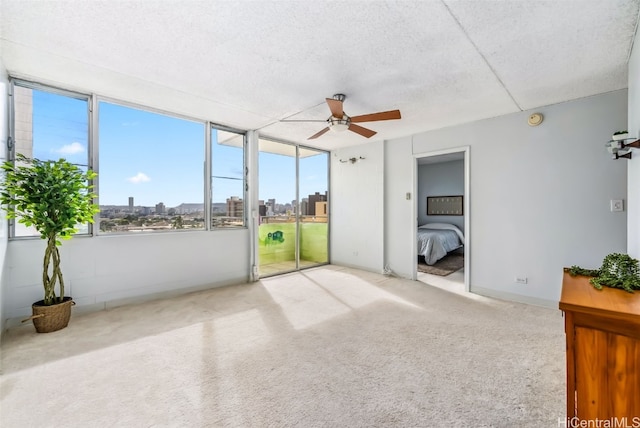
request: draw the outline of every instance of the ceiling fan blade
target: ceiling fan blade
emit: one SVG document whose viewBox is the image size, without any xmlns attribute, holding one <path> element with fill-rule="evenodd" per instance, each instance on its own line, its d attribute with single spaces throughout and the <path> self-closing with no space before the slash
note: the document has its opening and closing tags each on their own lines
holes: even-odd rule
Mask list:
<svg viewBox="0 0 640 428">
<path fill-rule="evenodd" d="M 377 132 L 371 130 L 352 123 L 351 122 L 348 129 L 351 131 L 363 136 L 367 138 L 369 138 L 377 133 Z"/>
<path fill-rule="evenodd" d="M 329 127 L 325 127 L 325 128 L 318 132 L 312 136 L 307 139 L 309 140 L 314 139 L 319 137 L 329 131 Z"/>
<path fill-rule="evenodd" d="M 331 111 L 333 117 L 335 117 L 339 119 L 342 119 L 344 115 L 343 106 L 343 101 L 338 100 L 330 98 L 326 98 L 326 101 Z"/>
<path fill-rule="evenodd" d="M 351 117 L 351 122 L 356 123 L 374 121 L 401 119 L 401 114 L 399 110 L 392 110 L 388 111 L 368 114 Z"/>
</svg>

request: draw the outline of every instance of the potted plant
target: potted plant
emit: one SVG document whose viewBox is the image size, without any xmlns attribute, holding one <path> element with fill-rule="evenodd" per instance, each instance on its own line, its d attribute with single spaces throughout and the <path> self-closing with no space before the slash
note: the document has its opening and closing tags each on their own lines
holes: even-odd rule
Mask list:
<svg viewBox="0 0 640 428">
<path fill-rule="evenodd" d="M 32 319 L 37 332 L 50 332 L 67 327 L 73 302 L 72 298 L 64 295 L 64 282 L 60 264 L 60 254 L 58 248 L 63 240 L 70 239 L 77 230 L 78 225 L 93 221 L 93 217 L 100 209 L 92 202 L 96 196 L 92 191 L 93 186 L 91 181 L 98 175 L 91 170 L 85 171 L 64 159 L 55 161 L 32 159 L 18 153 L 15 162 L 7 161 L 0 166 L 4 172 L 4 185 L 0 192 L 0 203 L 6 208 L 7 218 L 15 218 L 26 226 L 33 226 L 40 234 L 41 239 L 47 240 L 43 263 L 42 279 L 44 290 L 44 299 L 32 304 L 33 315 L 25 321 Z M 60 287 L 56 295 L 56 285 Z"/>
<path fill-rule="evenodd" d="M 624 140 L 628 138 L 628 131 L 626 130 L 622 130 L 624 131 L 618 131 L 613 134 L 612 139 L 614 141 L 619 141 Z"/>
<path fill-rule="evenodd" d="M 622 289 L 630 293 L 640 289 L 640 268 L 639 261 L 627 254 L 617 253 L 611 253 L 604 258 L 602 265 L 599 269 L 586 269 L 575 265 L 564 269 L 568 273 L 573 276 L 582 275 L 591 277 L 590 282 L 596 289 L 602 289 L 603 286 Z"/>
</svg>

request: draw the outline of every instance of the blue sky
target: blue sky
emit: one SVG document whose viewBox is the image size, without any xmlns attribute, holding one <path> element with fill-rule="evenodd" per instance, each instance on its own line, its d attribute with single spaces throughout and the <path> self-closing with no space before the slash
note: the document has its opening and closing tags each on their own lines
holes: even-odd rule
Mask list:
<svg viewBox="0 0 640 428">
<path fill-rule="evenodd" d="M 204 124 L 113 104 L 101 102 L 99 108 L 99 196 L 101 205 L 127 205 L 129 196 L 133 196 L 135 205 L 152 206 L 161 201 L 169 208 L 183 203 L 202 203 L 204 198 L 203 170 L 204 164 Z M 76 164 L 87 165 L 88 153 L 88 124 L 86 101 L 33 90 L 33 120 L 34 157 L 41 159 L 55 159 L 63 157 Z M 259 199 L 275 198 L 278 203 L 290 203 L 295 197 L 295 163 L 292 157 L 260 153 Z M 213 150 L 213 202 L 225 202 L 228 196 L 242 196 L 242 152 L 239 148 L 217 144 L 217 130 L 212 133 Z M 327 191 L 327 154 L 315 155 L 300 160 L 300 198 L 318 191 Z"/>
</svg>

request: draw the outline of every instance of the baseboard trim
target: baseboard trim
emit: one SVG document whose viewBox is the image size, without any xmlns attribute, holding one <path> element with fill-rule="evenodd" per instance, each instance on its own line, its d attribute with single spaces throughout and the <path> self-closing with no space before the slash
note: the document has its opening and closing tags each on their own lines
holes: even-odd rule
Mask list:
<svg viewBox="0 0 640 428">
<path fill-rule="evenodd" d="M 74 315 L 81 315 L 116 308 L 122 306 L 145 303 L 151 301 L 170 298 L 191 293 L 222 287 L 239 285 L 248 283 L 246 278 L 241 280 L 237 279 L 228 280 L 213 284 L 204 284 L 182 288 L 160 291 L 103 301 L 94 303 L 82 304 L 78 304 L 72 308 L 72 319 Z M 6 319 L 4 326 L 4 330 L 21 326 L 30 326 L 30 323 L 22 323 L 22 320 L 30 316 L 30 312 L 20 316 Z"/>
<path fill-rule="evenodd" d="M 470 292 L 476 294 L 497 299 L 510 301 L 554 309 L 558 309 L 559 302 L 555 301 L 528 296 L 524 296 L 518 294 L 478 287 L 472 285 Z"/>
<path fill-rule="evenodd" d="M 368 266 L 361 266 L 353 264 L 345 263 L 340 263 L 332 262 L 327 265 L 338 267 L 356 269 L 372 273 L 381 274 L 379 275 L 384 275 L 384 269 L 374 269 Z"/>
</svg>

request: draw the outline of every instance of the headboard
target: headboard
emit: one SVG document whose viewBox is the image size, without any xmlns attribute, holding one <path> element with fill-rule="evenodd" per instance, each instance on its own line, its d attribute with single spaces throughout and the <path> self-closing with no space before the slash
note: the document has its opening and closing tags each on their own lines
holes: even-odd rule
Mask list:
<svg viewBox="0 0 640 428">
<path fill-rule="evenodd" d="M 463 195 L 454 195 L 452 196 L 427 196 L 427 215 L 463 216 Z"/>
</svg>

